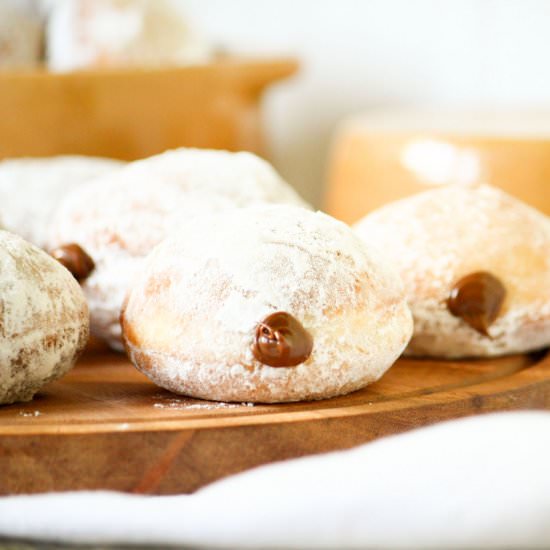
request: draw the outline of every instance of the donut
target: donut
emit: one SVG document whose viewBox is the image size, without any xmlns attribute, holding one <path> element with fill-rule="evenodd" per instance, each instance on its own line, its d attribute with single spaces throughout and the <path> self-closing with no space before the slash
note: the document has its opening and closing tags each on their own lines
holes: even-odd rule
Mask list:
<svg viewBox="0 0 550 550">
<path fill-rule="evenodd" d="M 367 215 L 353 227 L 368 246 L 376 246 L 401 275 L 415 322 L 414 335 L 406 351 L 407 355 L 460 358 L 494 356 L 531 351 L 550 346 L 550 221 L 546 216 L 498 189 L 487 185 L 453 185 L 431 190 L 387 205 Z"/>
<path fill-rule="evenodd" d="M 52 5 L 47 32 L 47 53 L 48 65 L 51 70 L 64 71 L 95 67 L 159 66 L 207 62 L 211 56 L 211 48 L 190 28 L 179 10 L 172 3 L 165 0 L 79 0 L 75 1 L 56 2 Z"/>
<path fill-rule="evenodd" d="M 285 182 L 268 162 L 249 152 L 231 152 L 220 150 L 189 148 L 178 148 L 141 160 L 130 163 L 110 178 L 113 184 L 130 180 L 136 185 L 151 185 L 151 181 L 162 181 L 176 184 L 183 190 L 189 193 L 211 194 L 228 199 L 237 207 L 244 207 L 259 203 L 282 203 L 311 208 L 289 184 Z"/>
<path fill-rule="evenodd" d="M 62 376 L 72 367 L 87 341 L 89 329 L 88 308 L 83 294 L 78 284 L 69 272 L 45 252 L 12 233 L 0 230 L 0 404 L 8 404 L 32 399 L 35 393 L 45 384 Z"/>
<path fill-rule="evenodd" d="M 159 244 L 146 259 L 131 286 L 121 314 L 124 344 L 133 364 L 155 383 L 173 392 L 210 400 L 246 402 L 282 402 L 323 399 L 357 390 L 378 379 L 394 362 L 406 345 L 412 333 L 412 319 L 399 280 L 385 264 L 378 261 L 348 226 L 324 214 L 286 205 L 263 205 L 192 220 L 174 236 Z"/>
<path fill-rule="evenodd" d="M 35 67 L 40 64 L 42 57 L 43 25 L 39 11 L 33 3 L 26 0 L 3 0 L 0 4 L 0 69 L 26 69 Z"/>
<path fill-rule="evenodd" d="M 306 204 L 278 175 L 269 164 L 252 154 L 190 149 L 180 149 L 129 164 L 121 169 L 83 185 L 66 197 L 55 214 L 51 226 L 49 250 L 58 257 L 66 255 L 63 247 L 76 245 L 89 256 L 91 263 L 86 259 L 70 261 L 94 267 L 84 276 L 79 276 L 90 307 L 92 333 L 115 349 L 122 350 L 119 314 L 125 294 L 135 271 L 144 257 L 168 235 L 179 230 L 179 226 L 188 219 L 250 204 L 279 201 L 302 205 Z"/>
<path fill-rule="evenodd" d="M 120 161 L 102 158 L 77 156 L 60 156 L 48 158 L 22 158 L 0 161 L 0 213 L 6 229 L 21 236 L 39 247 L 47 247 L 48 229 L 53 212 L 58 204 L 69 191 L 83 182 L 111 171 L 122 165 Z"/>
</svg>

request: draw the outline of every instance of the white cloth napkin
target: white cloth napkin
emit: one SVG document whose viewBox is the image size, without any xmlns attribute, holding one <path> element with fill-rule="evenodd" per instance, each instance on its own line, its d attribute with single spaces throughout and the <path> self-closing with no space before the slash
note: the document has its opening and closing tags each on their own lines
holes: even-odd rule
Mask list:
<svg viewBox="0 0 550 550">
<path fill-rule="evenodd" d="M 196 547 L 273 548 L 535 548 L 550 547 L 550 411 L 494 414 L 450 422 L 383 439 L 350 450 L 294 460 L 261 467 L 217 482 L 192 495 L 164 497 L 145 497 L 106 492 L 88 492 L 7 497 L 0 499 L 0 535 L 67 542 L 146 544 L 175 544 Z"/>
</svg>

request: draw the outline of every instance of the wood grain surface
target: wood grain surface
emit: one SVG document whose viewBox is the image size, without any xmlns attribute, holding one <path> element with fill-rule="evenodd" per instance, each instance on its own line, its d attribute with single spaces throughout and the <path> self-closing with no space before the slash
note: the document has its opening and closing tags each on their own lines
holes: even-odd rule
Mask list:
<svg viewBox="0 0 550 550">
<path fill-rule="evenodd" d="M 125 357 L 109 352 L 91 351 L 84 356 L 77 367 L 61 380 L 48 385 L 31 403 L 0 407 L 0 495 L 58 490 L 109 489 L 140 493 L 169 494 L 192 491 L 214 480 L 267 462 L 319 452 L 347 448 L 386 435 L 447 419 L 491 411 L 550 407 L 550 354 L 543 353 L 473 361 L 447 361 L 400 359 L 379 382 L 350 395 L 323 401 L 273 405 L 208 402 L 175 395 L 155 386 L 133 368 Z"/>
</svg>

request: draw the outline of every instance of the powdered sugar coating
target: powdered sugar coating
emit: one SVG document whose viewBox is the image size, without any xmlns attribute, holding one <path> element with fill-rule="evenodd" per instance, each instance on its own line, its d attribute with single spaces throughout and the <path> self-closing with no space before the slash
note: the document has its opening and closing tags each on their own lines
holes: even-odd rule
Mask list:
<svg viewBox="0 0 550 550">
<path fill-rule="evenodd" d="M 48 22 L 47 44 L 48 62 L 50 70 L 65 71 L 93 67 L 164 66 L 169 65 L 207 62 L 211 56 L 211 48 L 188 24 L 173 2 L 164 0 L 57 0 L 52 5 L 52 10 Z"/>
<path fill-rule="evenodd" d="M 538 349 L 550 345 L 550 221 L 546 216 L 497 189 L 486 185 L 461 186 L 457 185 L 429 191 L 388 205 L 368 215 L 355 225 L 356 231 L 368 245 L 377 247 L 396 267 L 402 276 L 415 321 L 415 334 L 405 353 L 413 355 L 447 356 L 451 357 L 497 355 Z M 459 278 L 477 271 L 489 271 L 504 283 L 507 293 L 501 314 L 489 329 L 491 338 L 484 337 L 448 311 L 446 304 L 451 288 Z"/>
<path fill-rule="evenodd" d="M 44 384 L 61 376 L 70 369 L 87 342 L 89 325 L 88 320 L 88 309 L 81 289 L 69 272 L 44 252 L 17 236 L 0 230 L 0 404 L 29 400 Z"/>
<path fill-rule="evenodd" d="M 261 203 L 282 203 L 305 207 L 310 207 L 279 175 L 269 163 L 252 153 L 190 148 L 180 148 L 128 164 L 125 168 L 111 178 L 113 184 L 124 181 L 131 181 L 136 185 L 144 185 L 159 181 L 176 184 L 186 192 L 210 193 L 230 200 L 235 206 L 243 207 Z"/>
<path fill-rule="evenodd" d="M 116 349 L 121 349 L 119 315 L 124 295 L 143 257 L 168 235 L 179 232 L 180 225 L 189 219 L 258 202 L 280 202 L 303 203 L 296 193 L 282 180 L 269 164 L 252 154 L 192 149 L 179 149 L 129 164 L 121 169 L 81 186 L 65 199 L 54 216 L 49 242 L 50 248 L 73 241 L 80 244 L 94 260 L 96 268 L 82 286 L 90 305 L 92 332 Z M 195 234 L 193 227 L 187 229 Z"/>
<path fill-rule="evenodd" d="M 123 181 L 114 186 L 109 178 L 102 181 L 90 182 L 67 198 L 56 213 L 50 238 L 51 248 L 71 241 L 80 244 L 93 259 L 95 267 L 90 276 L 81 283 L 90 307 L 92 333 L 108 342 L 113 348 L 121 350 L 119 313 L 127 289 L 144 256 L 167 235 L 176 231 L 184 219 L 230 207 L 231 203 L 219 197 L 185 193 L 175 184 L 159 182 L 143 182 Z"/>
<path fill-rule="evenodd" d="M 69 192 L 80 184 L 94 178 L 105 174 L 123 165 L 120 161 L 102 158 L 75 156 L 61 156 L 48 158 L 24 158 L 10 159 L 0 162 L 0 213 L 6 228 L 38 246 L 43 247 L 47 245 L 48 228 L 54 211 L 60 202 Z"/>
<path fill-rule="evenodd" d="M 403 350 L 412 332 L 411 318 L 400 283 L 393 273 L 371 256 L 367 249 L 346 225 L 323 214 L 287 206 L 263 206 L 195 220 L 188 231 L 182 230 L 179 238 L 166 239 L 150 254 L 132 286 L 123 314 L 125 344 L 135 365 L 159 385 L 175 392 L 202 398 L 224 401 L 273 402 L 324 398 L 356 390 L 377 379 L 387 370 Z M 275 368 L 264 365 L 254 358 L 251 350 L 256 324 L 275 311 L 285 311 L 295 317 L 314 338 L 313 352 L 305 362 L 295 367 Z"/>
<path fill-rule="evenodd" d="M 38 67 L 41 60 L 43 36 L 43 27 L 41 18 L 35 5 L 30 2 L 26 2 L 19 0 L 3 0 L 0 4 L 0 35 L 1 39 L 0 46 L 1 51 L 0 60 L 0 70 L 26 69 Z"/>
</svg>

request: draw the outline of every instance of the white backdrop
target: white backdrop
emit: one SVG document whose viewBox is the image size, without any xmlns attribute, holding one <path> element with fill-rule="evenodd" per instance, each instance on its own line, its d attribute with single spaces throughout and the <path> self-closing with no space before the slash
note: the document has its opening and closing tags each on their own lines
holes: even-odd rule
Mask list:
<svg viewBox="0 0 550 550">
<path fill-rule="evenodd" d="M 268 55 L 288 54 L 297 56 L 303 64 L 300 75 L 273 89 L 266 99 L 266 122 L 273 160 L 277 167 L 308 199 L 318 202 L 325 171 L 326 156 L 333 128 L 343 116 L 364 110 L 393 105 L 442 104 L 550 107 L 550 0 L 176 0 L 190 20 L 206 37 L 234 52 Z"/>
</svg>

